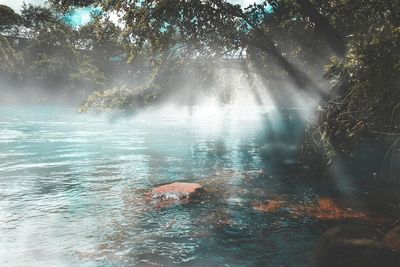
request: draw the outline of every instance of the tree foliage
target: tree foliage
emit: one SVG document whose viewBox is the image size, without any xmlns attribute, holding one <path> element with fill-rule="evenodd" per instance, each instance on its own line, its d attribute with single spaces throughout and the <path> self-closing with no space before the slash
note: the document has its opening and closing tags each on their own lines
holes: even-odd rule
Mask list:
<svg viewBox="0 0 400 267">
<path fill-rule="evenodd" d="M 0 25 L 0 31 L 3 31 L 11 28 L 15 26 L 20 24 L 21 20 L 21 18 L 14 10 L 9 7 L 5 5 L 0 5 L 0 18 L 1 16 Z"/>
<path fill-rule="evenodd" d="M 353 159 L 361 141 L 381 137 L 378 133 L 395 135 L 400 133 L 400 46 L 398 41 L 400 37 L 400 28 L 389 25 L 383 25 L 366 36 L 358 36 L 352 40 L 345 58 L 341 59 L 334 59 L 326 68 L 326 77 L 332 81 L 335 97 L 328 101 L 318 127 L 318 131 L 322 136 L 322 143 L 328 153 L 335 153 L 330 156 L 345 156 Z"/>
<path fill-rule="evenodd" d="M 0 29 L 0 40 L 1 73 L 5 80 L 12 83 L 18 80 L 20 86 L 33 84 L 38 87 L 47 88 L 49 92 L 58 93 L 65 89 L 71 92 L 87 95 L 94 90 L 103 88 L 108 80 L 118 71 L 118 67 L 122 69 L 122 64 L 111 62 L 110 58 L 123 53 L 118 43 L 120 32 L 119 28 L 107 20 L 103 20 L 99 17 L 93 20 L 90 24 L 80 28 L 75 28 L 65 22 L 58 11 L 50 7 L 37 6 L 30 4 L 23 4 L 20 16 L 9 7 L 1 6 L 0 12 L 7 14 L 7 20 L 3 20 Z"/>
</svg>

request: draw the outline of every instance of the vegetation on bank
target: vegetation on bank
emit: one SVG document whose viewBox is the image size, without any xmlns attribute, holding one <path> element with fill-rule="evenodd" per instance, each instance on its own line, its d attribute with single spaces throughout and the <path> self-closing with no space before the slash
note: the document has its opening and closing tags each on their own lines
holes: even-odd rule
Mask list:
<svg viewBox="0 0 400 267">
<path fill-rule="evenodd" d="M 319 162 L 319 168 L 330 165 L 337 159 L 345 159 L 355 165 L 358 170 L 365 170 L 365 175 L 383 180 L 399 178 L 400 170 L 396 164 L 399 160 L 398 143 L 400 139 L 400 50 L 400 27 L 387 23 L 371 25 L 364 34 L 354 35 L 348 43 L 345 57 L 332 59 L 331 63 L 327 64 L 325 76 L 330 80 L 332 85 L 329 98 L 327 98 L 319 119 L 310 132 L 304 146 L 307 153 L 302 157 L 307 161 Z M 360 162 L 359 158 L 370 160 Z"/>
<path fill-rule="evenodd" d="M 82 100 L 86 98 L 93 91 L 121 84 L 132 84 L 137 83 L 139 79 L 136 73 L 139 69 L 136 63 L 128 63 L 123 60 L 115 60 L 116 57 L 123 55 L 123 47 L 119 41 L 121 29 L 100 14 L 93 13 L 93 21 L 80 27 L 74 27 L 66 23 L 62 14 L 52 7 L 45 7 L 24 4 L 19 14 L 5 5 L 0 5 L 0 58 L 1 62 L 0 75 L 2 82 L 1 89 L 11 91 L 36 88 L 44 89 L 49 97 L 59 94 L 70 95 Z M 145 69 L 140 66 L 141 73 L 146 73 Z"/>
<path fill-rule="evenodd" d="M 197 93 L 206 91 L 220 78 L 215 74 L 220 62 L 232 57 L 241 59 L 240 69 L 251 86 L 253 79 L 261 80 L 280 106 L 288 103 L 288 96 L 296 97 L 293 91 L 316 95 L 323 101 L 320 117 L 309 131 L 303 146 L 303 158 L 309 165 L 324 168 L 338 158 L 344 158 L 351 162 L 368 150 L 364 144 L 377 144 L 372 150 L 382 150 L 377 166 L 371 169 L 371 173 L 380 170 L 389 157 L 392 162 L 400 135 L 400 7 L 400 1 L 372 0 L 286 0 L 266 1 L 246 7 L 232 4 L 225 0 L 164 1 L 140 0 L 136 1 L 116 0 L 111 1 L 51 0 L 48 8 L 25 5 L 19 15 L 6 6 L 0 6 L 1 23 L 0 52 L 0 76 L 11 85 L 33 84 L 53 90 L 68 90 L 84 97 L 89 96 L 81 111 L 130 110 L 164 100 L 181 89 L 186 94 L 175 94 L 176 97 L 187 96 L 183 101 L 191 104 Z M 92 22 L 77 29 L 68 25 L 62 20 L 62 14 L 81 7 L 96 7 L 105 12 L 94 12 Z M 110 14 L 119 15 L 120 23 L 113 23 L 110 19 Z M 287 92 L 287 82 L 294 90 Z M 327 80 L 330 84 L 327 88 L 322 86 Z"/>
</svg>

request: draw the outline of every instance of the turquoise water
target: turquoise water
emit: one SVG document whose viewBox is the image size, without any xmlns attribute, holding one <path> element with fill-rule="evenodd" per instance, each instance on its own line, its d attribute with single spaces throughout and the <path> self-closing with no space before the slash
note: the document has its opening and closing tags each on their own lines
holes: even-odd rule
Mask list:
<svg viewBox="0 0 400 267">
<path fill-rule="evenodd" d="M 255 201 L 263 201 L 279 195 L 298 203 L 310 201 L 317 195 L 312 184 L 296 182 L 298 177 L 281 173 L 281 168 L 296 168 L 295 152 L 304 130 L 300 121 L 284 119 L 272 112 L 224 107 L 205 107 L 201 109 L 169 108 L 146 110 L 132 117 L 81 115 L 71 108 L 45 106 L 37 107 L 0 107 L 0 266 L 294 266 L 307 266 L 314 241 L 326 227 L 306 218 L 299 219 L 286 216 L 284 212 L 262 213 L 252 207 Z M 157 185 L 174 181 L 200 182 L 209 193 L 200 201 L 187 205 L 179 205 L 162 209 L 146 205 L 144 195 Z"/>
</svg>

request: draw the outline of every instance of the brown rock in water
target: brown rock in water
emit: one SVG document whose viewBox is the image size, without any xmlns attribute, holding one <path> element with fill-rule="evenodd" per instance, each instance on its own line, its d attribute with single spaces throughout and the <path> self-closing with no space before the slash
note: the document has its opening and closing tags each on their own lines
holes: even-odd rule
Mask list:
<svg viewBox="0 0 400 267">
<path fill-rule="evenodd" d="M 253 204 L 253 208 L 256 210 L 264 212 L 274 212 L 278 210 L 283 207 L 284 201 L 270 200 L 264 203 L 257 203 Z"/>
<path fill-rule="evenodd" d="M 150 192 L 148 196 L 150 200 L 169 201 L 173 201 L 186 200 L 194 196 L 201 191 L 202 187 L 200 184 L 194 183 L 177 182 L 169 184 L 162 185 L 155 188 Z"/>
<path fill-rule="evenodd" d="M 314 210 L 310 210 L 310 216 L 323 220 L 327 220 L 356 219 L 366 219 L 368 218 L 366 214 L 361 212 L 357 212 L 350 209 L 343 209 L 338 207 L 338 206 L 333 199 L 329 198 L 320 198 L 318 201 L 318 209 Z"/>
<path fill-rule="evenodd" d="M 284 208 L 289 211 L 289 216 L 296 218 L 301 217 L 307 217 L 312 218 L 318 220 L 334 221 L 347 220 L 353 220 L 364 221 L 374 223 L 382 223 L 387 220 L 384 218 L 378 218 L 372 217 L 367 213 L 350 209 L 351 208 L 340 207 L 334 199 L 327 197 L 320 197 L 317 203 L 303 204 L 294 204 L 287 202 L 279 200 L 270 200 L 266 202 L 262 203 L 256 203 L 258 202 L 252 204 L 253 209 L 264 212 L 275 212 Z M 399 239 L 398 247 L 400 250 L 400 237 Z M 400 225 L 399 227 L 399 238 L 400 236 Z"/>
<path fill-rule="evenodd" d="M 332 228 L 325 232 L 317 242 L 312 255 L 311 267 L 396 267 L 400 266 L 400 258 L 398 254 L 385 247 L 379 240 L 375 229 L 369 227 L 358 225 L 345 225 Z"/>
<path fill-rule="evenodd" d="M 400 252 L 400 225 L 397 226 L 389 231 L 384 237 L 383 241 L 386 246 L 392 250 L 399 252 Z"/>
<path fill-rule="evenodd" d="M 351 209 L 347 208 L 342 208 L 337 205 L 335 201 L 331 198 L 324 197 L 318 200 L 318 205 L 295 205 L 289 206 L 290 212 L 294 217 L 302 216 L 306 216 L 320 220 L 368 220 L 366 221 L 372 220 L 366 213 L 355 211 Z"/>
</svg>

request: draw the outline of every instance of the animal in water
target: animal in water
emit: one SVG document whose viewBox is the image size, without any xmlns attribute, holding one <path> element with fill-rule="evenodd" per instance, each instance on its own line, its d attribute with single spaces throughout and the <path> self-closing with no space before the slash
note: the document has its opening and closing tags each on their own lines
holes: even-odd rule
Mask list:
<svg viewBox="0 0 400 267">
<path fill-rule="evenodd" d="M 379 239 L 379 235 L 375 229 L 371 227 L 360 225 L 340 225 L 332 228 L 326 231 L 319 239 L 316 244 L 312 255 L 311 264 L 312 267 L 400 267 L 400 254 L 386 247 Z"/>
</svg>

